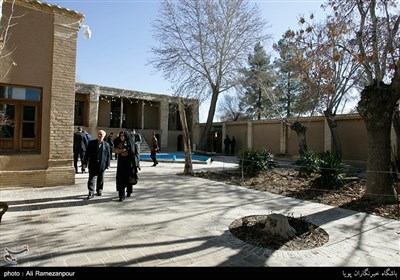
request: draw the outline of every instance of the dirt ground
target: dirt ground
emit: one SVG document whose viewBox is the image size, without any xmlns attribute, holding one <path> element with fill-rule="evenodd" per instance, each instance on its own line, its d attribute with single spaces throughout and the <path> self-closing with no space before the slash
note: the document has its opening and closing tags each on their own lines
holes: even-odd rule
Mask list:
<svg viewBox="0 0 400 280">
<path fill-rule="evenodd" d="M 362 178 L 364 176 L 346 176 L 344 186 L 336 190 L 328 190 L 315 187 L 312 182 L 316 175 L 305 178 L 298 177 L 298 171 L 293 168 L 284 168 L 278 167 L 260 174 L 256 176 L 243 178 L 239 171 L 226 170 L 222 172 L 196 172 L 195 176 L 222 182 L 233 185 L 239 185 L 250 189 L 283 195 L 300 199 L 367 213 L 391 219 L 400 220 L 400 204 L 385 205 L 376 203 L 362 199 L 366 188 L 366 180 Z M 232 222 L 229 229 L 234 236 L 250 244 L 274 250 L 285 250 L 289 251 L 304 250 L 310 249 L 321 246 L 329 240 L 329 234 L 322 229 L 304 220 L 292 217 L 288 217 L 289 224 L 296 230 L 296 237 L 289 240 L 283 240 L 276 237 L 266 235 L 264 230 L 266 215 L 255 215 L 240 218 Z"/>
<path fill-rule="evenodd" d="M 329 205 L 372 214 L 383 217 L 400 220 L 400 204 L 385 205 L 376 203 L 362 199 L 366 188 L 366 180 L 355 176 L 349 176 L 345 177 L 345 186 L 335 190 L 327 190 L 315 187 L 310 183 L 315 177 L 315 175 L 307 178 L 302 178 L 298 176 L 298 171 L 292 168 L 283 167 L 285 168 L 277 167 L 253 177 L 242 178 L 239 171 L 226 170 L 223 172 L 198 172 L 194 175 L 212 180 L 225 182 L 229 184 L 242 186 L 251 189 L 268 192 Z"/>
<path fill-rule="evenodd" d="M 288 217 L 289 224 L 296 232 L 295 237 L 288 240 L 279 237 L 267 235 L 264 229 L 267 215 L 253 215 L 251 216 L 247 216 L 236 220 L 230 225 L 229 229 L 234 236 L 252 245 L 267 248 L 273 250 L 295 251 L 302 250 L 306 250 L 322 246 L 324 244 L 329 241 L 329 235 L 325 230 L 306 221 L 305 220 L 292 217 Z"/>
</svg>

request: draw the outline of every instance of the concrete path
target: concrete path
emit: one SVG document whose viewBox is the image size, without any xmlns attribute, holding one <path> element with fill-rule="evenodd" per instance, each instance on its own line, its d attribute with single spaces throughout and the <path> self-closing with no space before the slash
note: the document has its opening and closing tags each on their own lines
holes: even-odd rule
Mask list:
<svg viewBox="0 0 400 280">
<path fill-rule="evenodd" d="M 10 206 L 0 225 L 0 267 L 48 267 L 52 266 L 65 267 L 111 267 L 160 267 L 164 266 L 195 267 L 199 266 L 212 267 L 218 266 L 239 267 L 312 267 L 400 267 L 400 221 L 380 217 L 239 187 L 195 177 L 177 175 L 183 171 L 183 163 L 162 163 L 152 168 L 150 162 L 142 162 L 142 170 L 139 174 L 140 181 L 134 188 L 133 196 L 119 203 L 115 185 L 116 160 L 107 172 L 104 195 L 87 201 L 87 174 L 76 174 L 76 185 L 41 188 L 0 190 L 0 200 L 8 202 Z M 272 212 L 287 214 L 292 212 L 295 217 L 304 216 L 309 221 L 323 228 L 329 235 L 329 242 L 319 248 L 301 251 L 274 251 L 250 245 L 235 238 L 229 231 L 228 227 L 234 220 L 247 215 L 268 214 Z M 236 163 L 214 161 L 211 165 L 195 164 L 195 171 L 219 168 L 223 169 L 236 168 Z M 27 244 L 28 252 L 12 255 L 5 249 L 23 250 Z"/>
</svg>

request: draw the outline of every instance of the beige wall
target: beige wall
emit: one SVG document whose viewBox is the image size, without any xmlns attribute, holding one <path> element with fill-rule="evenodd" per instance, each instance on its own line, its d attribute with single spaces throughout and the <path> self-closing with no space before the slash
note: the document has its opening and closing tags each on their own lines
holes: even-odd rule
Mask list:
<svg viewBox="0 0 400 280">
<path fill-rule="evenodd" d="M 280 149 L 280 138 L 273 135 L 280 135 L 280 127 L 281 129 L 280 121 L 274 121 L 265 121 L 261 122 L 253 123 L 253 148 L 261 150 L 259 149 L 265 148 L 274 154 L 279 153 Z"/>
<path fill-rule="evenodd" d="M 368 142 L 367 139 L 367 132 L 364 121 L 360 118 L 350 118 L 346 119 L 338 117 L 337 123 L 338 127 L 338 132 L 342 147 L 342 153 L 343 158 L 348 159 L 359 161 L 366 161 L 367 159 Z"/>
<path fill-rule="evenodd" d="M 12 85 L 42 88 L 40 140 L 40 152 L 36 154 L 21 153 L 15 154 L 0 154 L 0 187 L 28 187 L 74 184 L 75 176 L 72 164 L 72 138 L 65 141 L 65 135 L 70 135 L 74 132 L 73 127 L 74 93 L 75 81 L 77 33 L 79 29 L 79 22 L 84 18 L 81 14 L 57 7 L 42 4 L 38 2 L 29 3 L 21 0 L 16 0 L 14 16 L 21 16 L 16 19 L 16 25 L 11 28 L 12 33 L 7 44 L 9 49 L 13 49 L 8 58 L 13 60 L 16 64 L 1 82 Z M 9 3 L 4 3 L 4 15 L 9 15 Z M 4 72 L 6 60 L 1 59 L 0 68 Z"/>
<path fill-rule="evenodd" d="M 7 43 L 7 47 L 4 53 L 10 52 L 9 58 L 13 60 L 16 64 L 1 82 L 16 85 L 37 87 L 42 89 L 42 119 L 48 120 L 50 116 L 51 82 L 52 60 L 53 47 L 52 40 L 44 40 L 43 38 L 53 38 L 53 18 L 47 14 L 17 6 L 15 8 L 14 15 L 24 15 L 17 20 L 18 24 L 10 28 L 11 33 L 10 39 Z M 3 156 L 0 155 L 0 170 L 28 170 L 36 168 L 43 169 L 47 168 L 49 152 L 49 126 L 42 124 L 41 131 L 41 143 L 40 147 L 41 153 L 35 156 L 35 160 L 26 160 L 25 155 Z M 4 15 L 10 15 L 9 4 L 4 3 Z M 21 161 L 27 162 L 21 166 Z M 1 58 L 0 64 L 5 63 Z"/>
<path fill-rule="evenodd" d="M 318 153 L 324 152 L 324 118 L 318 117 L 310 121 L 304 118 L 298 121 L 308 128 L 306 133 L 307 145 L 307 149 Z M 288 154 L 293 155 L 298 155 L 299 149 L 299 145 L 297 133 L 293 130 L 289 129 L 288 152 Z"/>
<path fill-rule="evenodd" d="M 299 144 L 297 135 L 295 131 L 288 129 L 288 139 L 286 143 L 285 142 L 283 130 L 285 125 L 279 120 L 272 120 L 264 121 L 233 122 L 219 123 L 214 123 L 214 125 L 222 125 L 224 138 L 227 135 L 236 137 L 236 152 L 237 154 L 247 148 L 251 148 L 259 149 L 266 148 L 276 155 L 282 155 L 293 158 L 297 158 L 299 154 Z M 367 159 L 367 154 L 368 144 L 366 127 L 364 122 L 358 114 L 351 115 L 340 115 L 336 117 L 338 131 L 342 147 L 343 157 L 343 162 L 358 162 L 365 163 Z M 328 150 L 332 150 L 333 144 L 331 140 L 329 128 L 324 117 L 316 117 L 310 120 L 307 118 L 300 119 L 299 122 L 308 127 L 306 134 L 308 149 L 319 153 Z M 201 124 L 196 127 L 198 131 L 193 135 L 200 135 L 194 138 L 194 143 L 198 143 L 201 133 L 204 128 L 205 124 Z M 288 119 L 289 123 L 293 123 L 297 119 Z M 287 153 L 281 151 L 286 145 Z"/>
<path fill-rule="evenodd" d="M 240 152 L 244 150 L 247 146 L 247 123 L 245 122 L 239 122 L 236 124 L 232 123 L 228 123 L 226 126 L 227 136 L 228 134 L 231 140 L 233 135 L 236 139 L 235 154 L 240 154 Z"/>
<path fill-rule="evenodd" d="M 165 148 L 169 150 L 167 151 L 177 151 L 178 143 L 178 139 L 179 135 L 183 135 L 183 131 L 171 130 L 169 131 L 168 132 L 168 147 Z"/>
</svg>

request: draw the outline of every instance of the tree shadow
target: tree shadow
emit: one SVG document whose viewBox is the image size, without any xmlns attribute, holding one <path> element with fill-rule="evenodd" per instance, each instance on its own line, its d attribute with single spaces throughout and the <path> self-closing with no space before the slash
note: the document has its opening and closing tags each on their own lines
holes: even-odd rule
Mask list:
<svg viewBox="0 0 400 280">
<path fill-rule="evenodd" d="M 55 229 L 28 232 L 20 238 L 10 237 L 8 243 L 4 242 L 2 246 L 9 246 L 21 241 L 28 241 L 34 238 L 37 251 L 18 260 L 18 265 L 25 266 L 35 265 L 50 266 L 56 260 L 65 261 L 65 266 L 96 266 L 119 267 L 142 266 L 148 267 L 163 266 L 183 266 L 194 267 L 198 266 L 237 267 L 296 266 L 296 254 L 309 254 L 303 252 L 279 258 L 281 251 L 251 245 L 236 238 L 228 229 L 227 220 L 234 215 L 256 209 L 258 213 L 262 211 L 295 211 L 304 205 L 304 201 L 290 199 L 283 196 L 264 194 L 235 186 L 203 180 L 194 186 L 185 178 L 169 174 L 151 174 L 151 176 L 143 177 L 137 191 L 134 187 L 134 198 L 124 202 L 118 207 L 105 203 L 117 199 L 109 196 L 96 197 L 91 200 L 85 200 L 86 195 L 70 195 L 63 197 L 40 198 L 14 201 L 10 210 L 22 213 L 7 225 L 1 225 L 3 234 L 10 234 L 14 232 L 12 227 L 23 226 L 25 222 L 17 219 L 24 216 L 32 215 L 31 210 L 38 216 L 33 222 L 40 229 L 45 226 L 54 227 L 52 223 L 47 226 L 40 216 L 47 214 L 47 209 L 60 208 L 59 212 L 50 212 L 49 219 L 70 215 L 68 207 L 97 205 L 91 209 L 76 211 L 71 223 L 57 224 Z M 326 225 L 338 220 L 356 216 L 357 212 L 336 208 L 329 208 L 303 217 L 317 226 Z M 363 233 L 381 225 L 383 220 L 372 225 L 363 226 L 367 221 L 367 214 L 355 220 L 359 225 L 358 229 L 353 223 L 333 224 L 344 231 L 352 227 L 356 230 L 348 234 L 352 237 L 360 235 L 358 247 L 361 248 Z M 215 226 L 216 234 L 210 234 L 215 229 L 199 228 L 186 235 L 183 227 L 197 227 L 196 222 L 208 219 L 203 227 Z M 352 256 L 353 250 L 349 250 L 344 257 L 343 266 Z M 279 257 L 272 264 L 268 262 L 275 253 Z M 75 259 L 75 264 L 68 263 L 67 259 Z M 307 209 L 308 214 L 318 207 Z M 100 212 L 97 204 L 104 204 Z M 343 236 L 338 242 L 344 240 L 349 236 Z M 7 262 L 4 266 L 16 266 Z M 315 261 L 323 257 L 315 256 Z M 83 219 L 79 223 L 74 219 Z M 72 242 L 68 238 L 77 239 Z"/>
<path fill-rule="evenodd" d="M 87 194 L 83 195 L 78 195 L 70 196 L 45 198 L 37 199 L 19 200 L 15 200 L 8 202 L 9 207 L 7 212 L 30 211 L 34 211 L 46 209 L 57 208 L 65 208 L 73 206 L 85 206 L 91 204 L 97 204 L 104 203 L 112 201 L 117 201 L 119 197 L 99 197 L 95 196 L 95 198 L 88 200 L 87 198 Z"/>
</svg>

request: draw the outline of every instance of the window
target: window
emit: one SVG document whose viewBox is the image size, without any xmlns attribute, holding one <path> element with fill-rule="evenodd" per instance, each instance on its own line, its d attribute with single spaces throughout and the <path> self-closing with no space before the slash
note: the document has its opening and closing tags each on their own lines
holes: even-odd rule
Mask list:
<svg viewBox="0 0 400 280">
<path fill-rule="evenodd" d="M 85 102 L 83 101 L 77 101 L 76 99 L 75 104 L 75 109 L 74 120 L 74 124 L 78 126 L 83 126 L 84 124 L 84 116 Z"/>
<path fill-rule="evenodd" d="M 9 152 L 18 152 L 22 151 L 31 152 L 39 152 L 39 141 L 41 121 L 40 112 L 42 89 L 2 85 L 0 83 L 0 153 L 3 154 Z"/>
</svg>

